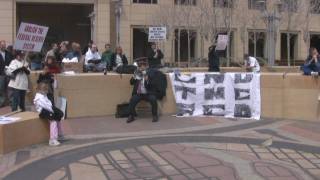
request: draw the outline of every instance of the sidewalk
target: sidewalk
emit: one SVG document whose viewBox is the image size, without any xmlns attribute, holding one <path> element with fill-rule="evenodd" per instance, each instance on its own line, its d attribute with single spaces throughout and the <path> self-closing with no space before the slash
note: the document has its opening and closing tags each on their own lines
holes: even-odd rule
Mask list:
<svg viewBox="0 0 320 180">
<path fill-rule="evenodd" d="M 320 179 L 320 123 L 314 123 L 302 121 L 287 121 L 263 120 L 259 121 L 247 120 L 232 120 L 221 118 L 178 118 L 171 116 L 162 116 L 159 123 L 152 123 L 150 118 L 142 117 L 131 124 L 127 124 L 124 119 L 116 119 L 112 117 L 104 117 L 73 119 L 69 119 L 63 122 L 63 127 L 69 140 L 59 147 L 49 147 L 45 144 L 35 145 L 0 157 L 0 175 L 6 179 L 78 179 L 82 180 L 103 179 L 291 179 Z M 270 147 L 263 148 L 260 144 L 271 136 L 274 142 Z"/>
</svg>

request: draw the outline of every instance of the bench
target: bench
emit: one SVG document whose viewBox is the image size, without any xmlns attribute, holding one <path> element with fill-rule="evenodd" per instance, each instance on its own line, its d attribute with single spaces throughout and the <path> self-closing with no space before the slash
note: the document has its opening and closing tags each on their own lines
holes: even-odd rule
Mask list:
<svg viewBox="0 0 320 180">
<path fill-rule="evenodd" d="M 22 112 L 11 115 L 11 117 L 17 117 L 22 118 L 15 122 L 8 124 L 0 124 L 0 154 L 8 153 L 16 150 L 22 148 L 35 144 L 44 143 L 42 142 L 48 141 L 49 137 L 49 124 L 45 121 L 40 119 L 37 113 L 31 112 Z"/>
</svg>

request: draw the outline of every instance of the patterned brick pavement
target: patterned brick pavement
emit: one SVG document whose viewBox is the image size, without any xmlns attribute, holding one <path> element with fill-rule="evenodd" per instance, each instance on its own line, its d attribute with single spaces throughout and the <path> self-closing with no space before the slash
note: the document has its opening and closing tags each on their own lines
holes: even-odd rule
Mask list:
<svg viewBox="0 0 320 180">
<path fill-rule="evenodd" d="M 320 150 L 318 138 L 320 134 L 320 123 L 310 123 L 294 121 L 282 121 L 264 120 L 260 121 L 240 120 L 231 120 L 220 118 L 195 118 L 183 119 L 171 117 L 163 117 L 159 123 L 155 124 L 151 123 L 149 119 L 143 118 L 132 125 L 127 125 L 124 121 L 108 117 L 108 118 L 97 118 L 73 120 L 64 122 L 64 128 L 68 134 L 69 140 L 60 147 L 51 148 L 44 144 L 37 145 L 25 148 L 9 154 L 0 156 L 0 177 L 11 180 L 20 179 L 74 179 L 78 180 L 123 179 L 202 179 L 236 180 L 240 179 L 297 180 L 320 179 Z M 272 136 L 273 144 L 269 147 L 263 147 L 259 144 Z M 87 127 L 90 120 L 92 125 Z M 122 126 L 123 130 L 116 130 Z"/>
</svg>

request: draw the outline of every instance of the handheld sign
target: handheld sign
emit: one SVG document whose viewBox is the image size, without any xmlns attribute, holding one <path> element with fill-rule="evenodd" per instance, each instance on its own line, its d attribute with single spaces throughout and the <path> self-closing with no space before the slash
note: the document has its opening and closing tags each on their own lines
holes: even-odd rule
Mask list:
<svg viewBox="0 0 320 180">
<path fill-rule="evenodd" d="M 167 30 L 166 32 L 166 27 L 149 27 L 149 32 L 148 41 L 151 42 L 157 42 L 166 40 L 166 36 Z"/>
<path fill-rule="evenodd" d="M 35 24 L 24 23 L 22 22 L 19 29 L 14 46 L 14 49 L 19 50 L 35 52 L 40 52 L 42 48 L 44 42 L 49 28 L 44 26 L 35 25 Z"/>
<path fill-rule="evenodd" d="M 228 42 L 228 35 L 218 35 L 218 40 L 217 45 L 215 50 L 225 50 L 227 46 Z"/>
</svg>

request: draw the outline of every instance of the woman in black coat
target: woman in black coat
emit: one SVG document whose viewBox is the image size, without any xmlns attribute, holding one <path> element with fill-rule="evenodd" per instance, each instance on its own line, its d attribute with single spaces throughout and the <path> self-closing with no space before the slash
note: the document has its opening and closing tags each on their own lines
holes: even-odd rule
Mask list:
<svg viewBox="0 0 320 180">
<path fill-rule="evenodd" d="M 107 69 L 109 70 L 113 70 L 111 69 L 115 68 L 115 71 L 120 73 L 119 71 L 124 67 L 122 66 L 126 66 L 128 65 L 128 61 L 126 55 L 125 57 L 125 53 L 124 55 L 122 49 L 120 46 L 116 48 L 116 52 L 112 55 L 111 60 L 111 64 L 107 65 Z"/>
</svg>

